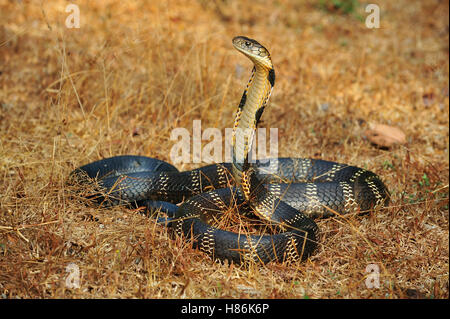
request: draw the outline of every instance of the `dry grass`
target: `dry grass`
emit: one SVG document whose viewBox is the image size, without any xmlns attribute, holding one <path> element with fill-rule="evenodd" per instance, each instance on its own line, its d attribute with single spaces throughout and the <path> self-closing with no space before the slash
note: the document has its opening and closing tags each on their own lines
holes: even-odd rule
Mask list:
<svg viewBox="0 0 450 319">
<path fill-rule="evenodd" d="M 213 297 L 288 298 L 448 298 L 449 249 L 448 198 L 449 157 L 448 37 L 448 1 L 381 1 L 381 29 L 367 29 L 356 14 L 344 15 L 317 8 L 316 1 L 254 1 L 246 3 L 239 1 L 159 1 L 77 1 L 81 11 L 81 29 L 64 28 L 66 1 L 0 1 L 0 217 L 0 296 L 8 298 L 111 298 L 209 298 Z M 176 126 L 191 129 L 193 120 L 202 119 L 202 127 L 230 128 L 236 107 L 252 65 L 231 47 L 231 38 L 239 33 L 260 40 L 271 52 L 277 72 L 277 82 L 270 105 L 263 117 L 263 127 L 279 127 L 279 155 L 321 158 L 365 167 L 379 173 L 393 194 L 391 206 L 368 216 L 320 221 L 321 245 L 317 253 L 306 262 L 295 265 L 252 265 L 248 268 L 217 264 L 144 216 L 120 207 L 109 209 L 87 207 L 82 199 L 70 197 L 65 182 L 70 171 L 80 165 L 104 157 L 122 154 L 140 154 L 169 161 L 170 133 Z M 362 134 L 370 121 L 400 127 L 407 135 L 408 144 L 385 151 L 370 145 Z M 79 266 L 81 274 L 81 289 L 70 289 L 65 287 L 66 267 L 71 262 Z M 380 266 L 380 288 L 368 289 L 365 284 L 366 266 L 373 263 Z M 197 165 L 178 165 L 183 171 Z M 364 9 L 357 11 L 365 18 Z"/>
</svg>

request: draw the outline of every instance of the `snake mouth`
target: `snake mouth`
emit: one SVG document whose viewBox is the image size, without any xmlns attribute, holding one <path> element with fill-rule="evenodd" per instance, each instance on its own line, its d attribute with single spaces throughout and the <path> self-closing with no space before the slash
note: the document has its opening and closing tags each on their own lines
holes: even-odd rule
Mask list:
<svg viewBox="0 0 450 319">
<path fill-rule="evenodd" d="M 257 41 L 244 36 L 236 36 L 232 41 L 234 47 L 240 52 L 247 56 L 255 65 L 259 65 L 264 67 L 268 69 L 272 69 L 273 67 L 271 60 L 270 55 L 267 49 Z"/>
</svg>

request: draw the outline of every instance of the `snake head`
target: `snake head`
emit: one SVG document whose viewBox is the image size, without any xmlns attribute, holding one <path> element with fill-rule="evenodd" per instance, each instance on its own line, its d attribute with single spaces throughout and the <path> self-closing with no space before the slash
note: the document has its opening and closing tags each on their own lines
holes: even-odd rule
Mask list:
<svg viewBox="0 0 450 319">
<path fill-rule="evenodd" d="M 232 39 L 233 44 L 236 49 L 241 52 L 249 58 L 256 65 L 258 65 L 270 70 L 273 69 L 273 65 L 271 59 L 269 51 L 257 41 L 244 36 L 238 36 Z"/>
</svg>

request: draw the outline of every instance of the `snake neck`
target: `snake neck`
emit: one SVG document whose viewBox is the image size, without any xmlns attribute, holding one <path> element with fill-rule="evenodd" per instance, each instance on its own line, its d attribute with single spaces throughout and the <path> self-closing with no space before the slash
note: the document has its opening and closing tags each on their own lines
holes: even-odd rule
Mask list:
<svg viewBox="0 0 450 319">
<path fill-rule="evenodd" d="M 269 68 L 259 64 L 255 61 L 253 61 L 255 64 L 249 81 L 241 99 L 235 118 L 232 139 L 232 172 L 237 184 L 241 186 L 246 194 L 245 186 L 241 184 L 243 173 L 249 170 L 249 156 L 255 132 L 263 111 L 269 100 L 275 81 L 275 73 L 273 68 Z"/>
</svg>

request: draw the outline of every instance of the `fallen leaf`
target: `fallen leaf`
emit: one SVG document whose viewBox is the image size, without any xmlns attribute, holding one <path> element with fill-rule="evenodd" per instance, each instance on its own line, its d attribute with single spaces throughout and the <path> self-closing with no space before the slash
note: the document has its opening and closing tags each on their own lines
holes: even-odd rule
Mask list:
<svg viewBox="0 0 450 319">
<path fill-rule="evenodd" d="M 426 294 L 425 293 L 420 291 L 416 289 L 412 289 L 410 288 L 405 290 L 406 296 L 409 299 L 422 299 L 426 298 Z"/>
<path fill-rule="evenodd" d="M 378 245 L 382 245 L 383 243 L 384 242 L 376 238 L 370 237 L 369 236 L 369 240 Z"/>
<path fill-rule="evenodd" d="M 381 147 L 386 147 L 388 148 L 395 144 L 402 144 L 406 143 L 406 136 L 403 131 L 396 127 L 386 125 L 382 124 L 369 124 L 369 129 L 365 131 L 365 135 L 369 141 Z"/>
</svg>

